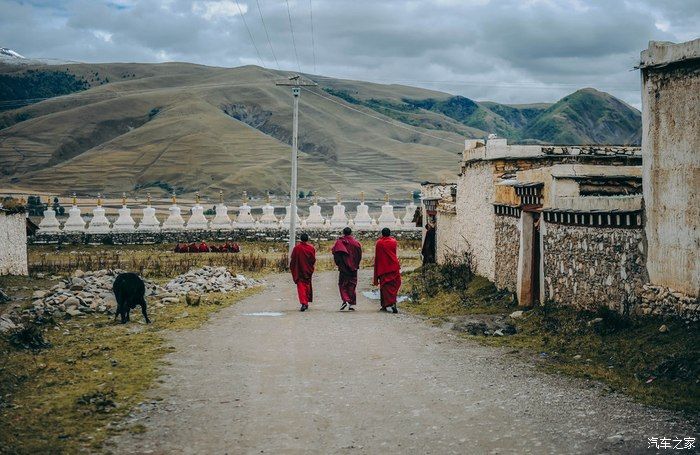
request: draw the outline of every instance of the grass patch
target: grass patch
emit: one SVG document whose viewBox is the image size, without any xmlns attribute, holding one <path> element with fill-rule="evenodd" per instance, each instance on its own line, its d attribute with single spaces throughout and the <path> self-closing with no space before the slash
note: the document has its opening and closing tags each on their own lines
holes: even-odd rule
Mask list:
<svg viewBox="0 0 700 455">
<path fill-rule="evenodd" d="M 599 380 L 607 384 L 613 390 L 627 394 L 641 402 L 666 408 L 700 414 L 700 327 L 696 324 L 690 326 L 681 321 L 666 321 L 656 318 L 624 319 L 616 313 L 603 309 L 599 313 L 579 312 L 569 308 L 553 308 L 547 305 L 527 312 L 526 317 L 515 321 L 518 334 L 508 337 L 479 339 L 484 343 L 497 346 L 515 347 L 537 354 L 542 361 L 538 365 L 549 372 L 559 372 L 582 378 Z M 658 331 L 663 323 L 669 328 L 667 332 Z M 599 317 L 603 318 L 599 323 L 589 324 Z"/>
<path fill-rule="evenodd" d="M 665 320 L 650 317 L 631 319 L 604 308 L 596 312 L 577 311 L 571 308 L 546 304 L 525 312 L 523 318 L 512 320 L 518 334 L 504 337 L 463 336 L 487 345 L 512 348 L 531 359 L 535 358 L 538 366 L 546 371 L 602 381 L 611 389 L 626 394 L 643 403 L 675 410 L 680 410 L 696 415 L 700 414 L 700 323 L 690 325 L 678 320 Z M 451 316 L 478 314 L 509 313 L 517 309 L 511 295 L 497 290 L 489 280 L 475 276 L 468 280 L 455 275 L 457 267 L 432 266 L 406 274 L 406 288 L 412 293 L 413 301 L 402 305 L 406 310 L 429 318 L 437 323 Z M 669 330 L 661 333 L 658 328 L 665 324 Z"/>
<path fill-rule="evenodd" d="M 72 453 L 99 448 L 106 438 L 118 430 L 116 424 L 144 397 L 144 393 L 156 380 L 164 355 L 173 349 L 165 343 L 166 331 L 192 329 L 201 326 L 215 312 L 260 291 L 260 286 L 237 293 L 206 295 L 199 306 L 187 306 L 182 302 L 158 309 L 154 306 L 150 308 L 153 324 L 145 325 L 134 322 L 124 325 L 113 323 L 110 316 L 93 315 L 61 322 L 44 330 L 43 337 L 52 347 L 39 350 L 30 350 L 13 346 L 8 338 L 0 339 L 0 407 L 0 453 Z M 140 432 L 144 430 L 133 426 L 128 431 Z M 136 314 L 134 319 L 140 322 L 141 316 Z"/>
</svg>

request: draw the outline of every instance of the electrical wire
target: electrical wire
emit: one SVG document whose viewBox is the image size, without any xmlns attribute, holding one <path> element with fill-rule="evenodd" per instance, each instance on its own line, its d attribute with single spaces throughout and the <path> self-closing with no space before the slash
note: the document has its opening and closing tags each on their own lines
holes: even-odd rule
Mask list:
<svg viewBox="0 0 700 455">
<path fill-rule="evenodd" d="M 246 19 L 238 0 L 234 0 L 236 4 L 243 22 L 255 51 L 262 67 L 265 66 L 258 48 L 256 44 L 250 29 L 248 26 Z"/>
<path fill-rule="evenodd" d="M 303 87 L 301 89 L 345 108 L 396 127 L 400 128 L 422 135 L 446 142 L 463 146 L 463 142 L 458 142 L 418 130 L 404 124 L 394 122 L 378 116 L 376 116 L 333 99 L 319 93 Z"/>
<path fill-rule="evenodd" d="M 257 8 L 259 12 L 260 17 L 266 36 L 269 46 L 272 55 L 278 70 L 281 69 L 277 58 L 272 45 L 270 36 L 265 22 L 260 4 L 259 0 L 256 0 Z"/>
<path fill-rule="evenodd" d="M 314 34 L 313 15 L 312 0 L 309 0 L 309 9 L 310 19 L 311 39 L 312 45 L 313 63 L 314 73 L 317 73 L 316 64 L 315 40 Z"/>
<path fill-rule="evenodd" d="M 289 2 L 289 0 L 285 0 L 286 2 L 289 23 L 292 40 L 294 50 L 298 69 L 301 74 L 301 70 L 299 57 L 295 41 L 294 31 L 293 29 L 291 13 Z"/>
</svg>

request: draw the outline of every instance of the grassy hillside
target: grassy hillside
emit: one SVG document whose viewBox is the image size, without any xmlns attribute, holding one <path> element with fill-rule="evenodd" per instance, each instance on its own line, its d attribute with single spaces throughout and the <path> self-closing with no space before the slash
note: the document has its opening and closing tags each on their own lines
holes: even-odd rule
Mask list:
<svg viewBox="0 0 700 455">
<path fill-rule="evenodd" d="M 286 193 L 289 179 L 292 105 L 291 89 L 274 84 L 289 74 L 258 67 L 220 68 L 182 63 L 148 64 L 115 63 L 28 67 L 0 67 L 0 87 L 0 104 L 20 98 L 49 98 L 34 104 L 0 113 L 0 185 L 63 193 L 142 192 L 213 193 L 223 189 L 228 198 L 247 190 L 253 194 Z M 371 197 L 389 193 L 408 194 L 421 180 L 436 180 L 455 172 L 463 137 L 480 138 L 494 132 L 513 141 L 572 143 L 629 143 L 639 139 L 640 113 L 608 94 L 585 88 L 552 105 L 503 105 L 402 85 L 387 85 L 307 75 L 320 85 L 303 92 L 300 101 L 300 189 L 328 195 L 338 191 L 350 197 L 364 191 Z"/>
<path fill-rule="evenodd" d="M 4 164 L 0 182 L 6 185 L 41 188 L 64 193 L 75 190 L 84 193 L 152 190 L 156 193 L 172 187 L 182 193 L 225 191 L 228 196 L 247 190 L 254 194 L 284 193 L 288 185 L 291 134 L 292 100 L 289 88 L 275 86 L 275 81 L 285 78 L 286 74 L 253 67 L 226 69 L 183 64 L 145 65 L 109 65 L 69 65 L 70 72 L 81 77 L 97 74 L 113 82 L 96 85 L 88 90 L 53 98 L 4 114 L 0 119 L 5 128 L 0 131 L 0 159 Z M 371 195 L 380 196 L 386 191 L 403 194 L 417 188 L 417 181 L 439 179 L 444 172 L 453 172 L 460 150 L 461 134 L 431 131 L 432 135 L 444 137 L 453 142 L 445 142 L 386 124 L 305 92 L 300 102 L 300 189 L 331 194 L 338 190 L 351 197 L 363 190 Z"/>
<path fill-rule="evenodd" d="M 565 97 L 545 110 L 532 121 L 522 133 L 523 137 L 534 138 L 551 143 L 566 144 L 589 144 L 593 143 L 614 144 L 625 144 L 638 143 L 639 133 L 641 125 L 641 115 L 637 110 L 609 94 L 590 88 L 585 88 Z"/>
</svg>

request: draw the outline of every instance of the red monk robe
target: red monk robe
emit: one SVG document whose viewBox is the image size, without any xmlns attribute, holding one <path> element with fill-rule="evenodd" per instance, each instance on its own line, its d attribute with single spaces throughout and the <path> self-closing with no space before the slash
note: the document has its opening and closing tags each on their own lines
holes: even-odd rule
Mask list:
<svg viewBox="0 0 700 455">
<path fill-rule="evenodd" d="M 302 311 L 305 310 L 309 303 L 313 301 L 312 281 L 312 277 L 316 260 L 314 247 L 305 241 L 301 241 L 294 248 L 291 255 L 290 268 L 294 282 L 297 286 L 297 289 L 299 301 L 302 306 Z"/>
<path fill-rule="evenodd" d="M 397 312 L 394 307 L 397 302 L 397 297 L 401 284 L 400 266 L 397 254 L 397 249 L 398 245 L 396 239 L 388 235 L 384 235 L 376 242 L 375 253 L 375 259 L 373 285 L 380 284 L 380 291 L 381 305 L 383 309 L 391 307 L 394 312 Z"/>
<path fill-rule="evenodd" d="M 339 271 L 339 281 L 338 283 L 341 299 L 343 303 L 341 310 L 345 307 L 345 304 L 349 304 L 351 308 L 356 304 L 356 300 L 357 272 L 360 266 L 362 255 L 362 246 L 352 235 L 348 234 L 339 238 L 335 243 L 332 249 L 334 259 Z"/>
</svg>

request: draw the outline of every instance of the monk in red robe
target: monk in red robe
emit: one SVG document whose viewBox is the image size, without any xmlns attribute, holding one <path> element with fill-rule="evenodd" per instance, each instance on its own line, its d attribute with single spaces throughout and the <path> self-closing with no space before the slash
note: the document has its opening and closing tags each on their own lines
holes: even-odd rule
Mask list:
<svg viewBox="0 0 700 455">
<path fill-rule="evenodd" d="M 357 272 L 360 266 L 362 255 L 362 246 L 352 235 L 352 230 L 347 226 L 343 231 L 343 236 L 338 239 L 332 248 L 333 257 L 339 271 L 339 281 L 338 283 L 340 295 L 342 302 L 340 310 L 343 311 L 347 306 L 349 311 L 355 311 L 354 307 L 356 300 Z"/>
<path fill-rule="evenodd" d="M 290 262 L 290 269 L 292 274 L 293 280 L 297 287 L 298 296 L 301 306 L 300 311 L 307 311 L 309 303 L 313 301 L 312 277 L 316 260 L 314 247 L 308 243 L 309 238 L 306 233 L 302 233 L 300 237 L 301 241 L 293 249 Z"/>
<path fill-rule="evenodd" d="M 392 237 L 389 227 L 382 229 L 382 236 L 376 243 L 373 285 L 380 285 L 380 293 L 381 311 L 387 312 L 390 307 L 393 313 L 398 313 L 396 305 L 397 301 L 397 297 L 401 284 L 400 266 L 397 254 L 397 249 L 398 245 L 396 239 Z"/>
<path fill-rule="evenodd" d="M 202 240 L 199 245 L 198 248 L 198 252 L 202 253 L 206 252 L 210 252 L 210 250 L 207 244 Z"/>
</svg>

